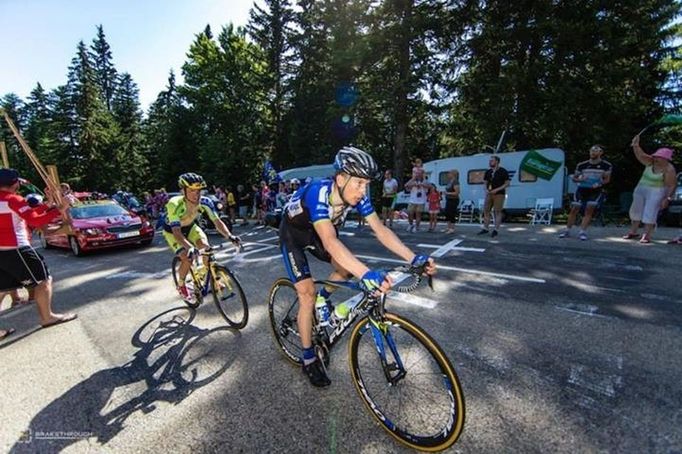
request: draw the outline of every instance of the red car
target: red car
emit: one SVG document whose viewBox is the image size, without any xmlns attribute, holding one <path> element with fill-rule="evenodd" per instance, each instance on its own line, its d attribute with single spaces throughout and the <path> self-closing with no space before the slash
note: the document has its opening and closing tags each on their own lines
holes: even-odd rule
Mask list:
<svg viewBox="0 0 682 454">
<path fill-rule="evenodd" d="M 41 242 L 44 248 L 55 247 L 70 248 L 75 255 L 79 256 L 88 251 L 98 249 L 109 248 L 131 244 L 149 245 L 152 241 L 154 236 L 154 228 L 149 222 L 131 213 L 114 201 L 110 200 L 101 200 L 80 203 L 70 208 L 71 216 L 73 220 L 73 234 L 46 235 L 41 235 Z"/>
</svg>

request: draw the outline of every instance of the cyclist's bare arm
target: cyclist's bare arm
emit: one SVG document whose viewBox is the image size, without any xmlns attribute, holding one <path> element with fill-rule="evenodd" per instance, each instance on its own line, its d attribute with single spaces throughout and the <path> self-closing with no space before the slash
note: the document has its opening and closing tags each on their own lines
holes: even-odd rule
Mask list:
<svg viewBox="0 0 682 454">
<path fill-rule="evenodd" d="M 226 238 L 230 240 L 233 238 L 233 235 L 229 229 L 221 219 L 217 218 L 218 219 L 213 220 L 215 226 L 218 231 Z"/>
<path fill-rule="evenodd" d="M 371 213 L 366 219 L 368 224 L 372 229 L 376 235 L 378 240 L 389 250 L 405 260 L 406 262 L 411 263 L 416 254 L 404 244 L 394 232 L 383 224 L 376 213 Z M 428 275 L 435 273 L 435 265 L 433 259 L 429 259 L 429 265 L 425 268 Z"/>
<path fill-rule="evenodd" d="M 371 213 L 366 219 L 367 223 L 372 229 L 376 235 L 378 240 L 389 250 L 409 263 L 414 258 L 415 254 L 406 246 L 403 243 L 393 231 L 387 227 L 383 225 L 383 223 L 379 218 L 376 213 Z"/>
<path fill-rule="evenodd" d="M 360 278 L 370 269 L 358 260 L 338 238 L 333 225 L 330 220 L 320 220 L 313 224 L 315 230 L 319 236 L 325 249 L 334 259 L 340 266 L 358 278 Z"/>
</svg>

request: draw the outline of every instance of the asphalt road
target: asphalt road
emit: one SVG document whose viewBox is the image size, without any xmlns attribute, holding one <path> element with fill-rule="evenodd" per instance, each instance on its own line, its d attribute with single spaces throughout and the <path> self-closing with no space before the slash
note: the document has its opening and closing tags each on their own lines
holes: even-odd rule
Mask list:
<svg viewBox="0 0 682 454">
<path fill-rule="evenodd" d="M 289 365 L 275 349 L 268 326 L 266 301 L 271 282 L 284 273 L 273 231 L 241 227 L 237 230 L 247 242 L 246 252 L 236 259 L 226 252 L 220 256 L 240 277 L 250 304 L 250 323 L 240 332 L 227 329 L 212 303 L 190 312 L 175 295 L 170 274 L 170 254 L 159 235 L 151 247 L 102 252 L 76 259 L 66 250 L 43 251 L 55 279 L 55 308 L 79 312 L 78 321 L 43 330 L 37 328 L 35 309 L 29 306 L 0 312 L 0 327 L 16 327 L 17 333 L 0 344 L 2 375 L 0 447 L 4 452 L 105 451 L 128 452 L 407 452 L 372 421 L 350 381 L 345 341 L 332 352 L 331 388 L 312 389 L 299 370 Z M 679 279 L 682 248 L 660 244 L 644 245 L 619 239 L 623 229 L 592 228 L 590 241 L 556 238 L 557 227 L 534 228 L 512 223 L 495 239 L 477 236 L 475 226 L 461 226 L 455 235 L 397 230 L 410 247 L 441 255 L 434 293 L 424 287 L 408 297 L 390 301 L 387 307 L 424 327 L 443 347 L 456 369 L 464 389 L 467 417 L 463 434 L 451 452 L 682 452 L 682 332 L 682 292 Z M 367 230 L 350 225 L 342 231 L 342 240 L 376 267 L 391 267 L 393 259 Z M 312 259 L 313 272 L 322 277 L 330 268 Z M 671 237 L 676 231 L 660 229 L 657 238 Z"/>
</svg>

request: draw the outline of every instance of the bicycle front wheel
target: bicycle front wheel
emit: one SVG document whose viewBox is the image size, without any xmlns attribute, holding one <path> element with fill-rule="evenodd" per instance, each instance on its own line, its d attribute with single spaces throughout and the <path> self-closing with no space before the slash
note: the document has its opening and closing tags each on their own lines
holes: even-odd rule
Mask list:
<svg viewBox="0 0 682 454">
<path fill-rule="evenodd" d="M 248 321 L 248 306 L 246 298 L 242 288 L 235 275 L 226 267 L 219 265 L 215 265 L 213 269 L 213 275 L 211 281 L 211 290 L 214 301 L 220 313 L 232 328 L 241 329 L 245 327 Z"/>
<path fill-rule="evenodd" d="M 294 285 L 289 279 L 281 278 L 274 283 L 270 291 L 268 302 L 268 307 L 271 329 L 276 343 L 286 358 L 295 365 L 302 365 L 302 348 L 300 336 L 298 330 L 297 316 L 299 308 L 298 296 Z"/>
<path fill-rule="evenodd" d="M 361 398 L 377 422 L 399 442 L 414 449 L 432 452 L 444 450 L 454 444 L 463 429 L 465 409 L 463 395 L 457 375 L 443 351 L 431 337 L 413 322 L 391 313 L 385 313 L 385 322 L 375 325 L 368 316 L 359 321 L 354 328 L 349 343 L 349 357 L 352 379 Z"/>
<path fill-rule="evenodd" d="M 186 276 L 184 282 L 180 282 L 179 273 L 179 268 L 182 262 L 178 256 L 175 256 L 172 261 L 172 274 L 176 290 L 180 285 L 184 284 L 188 290 L 190 295 L 194 297 L 190 300 L 183 298 L 183 300 L 190 308 L 195 309 L 203 302 L 203 296 L 200 288 L 196 288 L 192 275 L 192 269 Z"/>
</svg>

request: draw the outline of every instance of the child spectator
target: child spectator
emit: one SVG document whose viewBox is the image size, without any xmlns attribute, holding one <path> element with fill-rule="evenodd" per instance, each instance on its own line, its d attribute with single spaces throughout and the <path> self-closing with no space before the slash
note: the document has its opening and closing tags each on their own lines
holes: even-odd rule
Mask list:
<svg viewBox="0 0 682 454">
<path fill-rule="evenodd" d="M 439 192 L 434 185 L 430 185 L 428 194 L 427 198 L 429 213 L 430 222 L 429 223 L 429 231 L 432 232 L 436 229 L 437 221 L 437 217 L 440 211 L 441 205 L 441 197 Z"/>
</svg>

